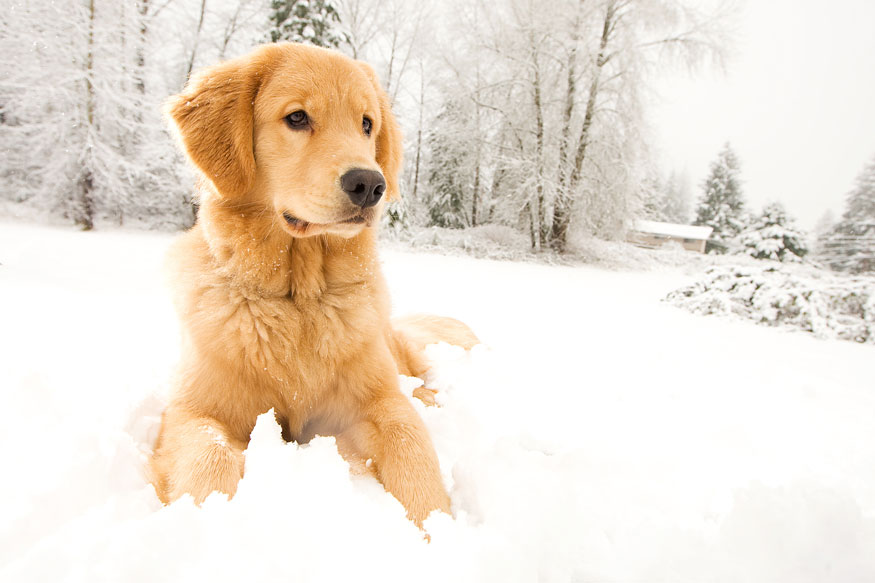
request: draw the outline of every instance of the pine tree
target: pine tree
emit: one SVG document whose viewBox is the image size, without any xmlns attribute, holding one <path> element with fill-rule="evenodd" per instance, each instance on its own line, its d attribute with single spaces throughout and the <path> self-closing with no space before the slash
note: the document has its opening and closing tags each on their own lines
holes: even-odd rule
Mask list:
<svg viewBox="0 0 875 583">
<path fill-rule="evenodd" d="M 822 260 L 835 270 L 857 273 L 875 271 L 875 158 L 874 156 L 857 178 L 855 186 L 846 199 L 846 208 L 841 220 L 820 240 L 821 256 Z"/>
<path fill-rule="evenodd" d="M 729 242 L 744 229 L 744 206 L 739 175 L 740 167 L 737 157 L 728 142 L 711 165 L 709 175 L 703 185 L 704 193 L 697 209 L 696 225 L 709 226 L 715 229 L 707 244 L 707 252 L 724 253 L 729 249 Z"/>
<path fill-rule="evenodd" d="M 641 193 L 643 201 L 643 205 L 641 211 L 641 217 L 648 220 L 665 222 L 669 220 L 664 212 L 666 206 L 668 183 L 657 177 L 651 177 L 642 181 Z"/>
<path fill-rule="evenodd" d="M 662 213 L 668 221 L 686 225 L 690 220 L 691 193 L 689 184 L 685 175 L 679 175 L 672 171 L 664 187 L 665 193 L 663 203 Z"/>
<path fill-rule="evenodd" d="M 269 18 L 271 25 L 269 33 L 271 42 L 286 41 L 301 42 L 323 47 L 338 47 L 342 39 L 335 31 L 340 21 L 339 13 L 331 0 L 271 0 L 271 12 Z"/>
<path fill-rule="evenodd" d="M 795 226 L 793 219 L 788 216 L 783 206 L 779 203 L 772 203 L 765 206 L 762 213 L 754 219 L 745 231 L 739 235 L 736 241 L 742 252 L 758 259 L 768 259 L 780 261 L 797 261 L 809 253 L 805 241 L 806 235 Z"/>
<path fill-rule="evenodd" d="M 469 198 L 472 155 L 471 148 L 465 126 L 466 114 L 458 101 L 451 100 L 444 104 L 433 125 L 436 129 L 427 136 L 427 144 L 431 153 L 427 177 L 428 185 L 426 196 L 429 225 L 451 228 L 462 228 L 470 224 L 466 211 L 466 202 Z M 453 131 L 447 131 L 446 128 L 457 128 Z"/>
<path fill-rule="evenodd" d="M 688 224 L 690 220 L 690 196 L 688 184 L 684 176 L 680 176 L 675 172 L 671 172 L 666 179 L 652 178 L 644 181 L 642 187 L 642 194 L 644 201 L 641 215 L 645 218 L 651 220 L 682 224 Z"/>
<path fill-rule="evenodd" d="M 835 217 L 831 209 L 827 209 L 820 217 L 814 227 L 814 234 L 819 238 L 821 238 L 828 233 L 832 231 L 836 223 Z"/>
</svg>

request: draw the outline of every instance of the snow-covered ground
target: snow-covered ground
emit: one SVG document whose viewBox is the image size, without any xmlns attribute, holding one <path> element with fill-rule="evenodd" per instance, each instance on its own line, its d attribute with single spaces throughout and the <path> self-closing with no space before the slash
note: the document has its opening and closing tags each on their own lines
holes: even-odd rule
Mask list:
<svg viewBox="0 0 875 583">
<path fill-rule="evenodd" d="M 275 422 L 260 419 L 247 455 L 247 474 L 232 502 L 216 494 L 199 509 L 185 499 L 163 508 L 142 476 L 143 456 L 150 446 L 178 352 L 178 330 L 160 269 L 171 236 L 139 233 L 77 231 L 0 223 L 0 439 L 5 457 L 0 492 L 0 581 L 270 581 L 611 582 L 859 582 L 875 580 L 875 351 L 871 345 L 825 340 L 750 323 L 692 315 L 660 300 L 693 279 L 679 271 L 628 272 L 491 261 L 394 251 L 382 255 L 397 312 L 424 311 L 455 316 L 471 324 L 485 344 L 468 353 L 443 345 L 430 348 L 442 408 L 421 409 L 435 441 L 453 502 L 454 518 L 434 516 L 426 524 L 431 543 L 405 518 L 401 506 L 373 480 L 350 477 L 330 438 L 320 438 L 305 447 L 282 443 Z"/>
</svg>

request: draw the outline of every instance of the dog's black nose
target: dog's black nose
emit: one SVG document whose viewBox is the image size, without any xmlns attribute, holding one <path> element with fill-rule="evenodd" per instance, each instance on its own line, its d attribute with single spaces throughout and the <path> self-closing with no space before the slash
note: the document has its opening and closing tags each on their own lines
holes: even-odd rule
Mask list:
<svg viewBox="0 0 875 583">
<path fill-rule="evenodd" d="M 353 203 L 363 208 L 371 207 L 378 203 L 385 191 L 386 187 L 386 183 L 382 174 L 378 171 L 365 169 L 351 169 L 340 177 L 341 186 Z"/>
</svg>

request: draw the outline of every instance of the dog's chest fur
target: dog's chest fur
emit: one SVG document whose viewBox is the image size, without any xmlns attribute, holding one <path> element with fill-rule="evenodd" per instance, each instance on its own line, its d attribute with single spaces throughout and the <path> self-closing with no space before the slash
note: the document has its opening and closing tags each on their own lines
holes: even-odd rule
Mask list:
<svg viewBox="0 0 875 583">
<path fill-rule="evenodd" d="M 256 415 L 273 407 L 296 435 L 315 419 L 326 418 L 336 401 L 360 398 L 362 379 L 350 378 L 351 372 L 361 369 L 357 361 L 384 357 L 386 339 L 382 337 L 390 313 L 383 281 L 373 249 L 362 249 L 363 245 L 373 245 L 373 240 L 272 239 L 236 241 L 236 245 L 216 251 L 216 243 L 208 240 L 209 231 L 197 227 L 181 242 L 177 257 L 195 257 L 199 265 L 177 264 L 178 309 L 182 311 L 191 362 L 183 363 L 183 370 L 191 374 L 211 377 L 206 386 L 220 386 L 210 395 L 198 394 L 195 399 L 214 403 L 212 414 L 221 416 L 221 411 L 237 411 L 247 408 L 225 406 L 221 400 L 232 398 L 238 403 L 250 402 L 251 419 L 225 419 L 227 423 L 243 432 L 249 431 Z M 189 386 L 205 386 L 202 381 Z"/>
</svg>

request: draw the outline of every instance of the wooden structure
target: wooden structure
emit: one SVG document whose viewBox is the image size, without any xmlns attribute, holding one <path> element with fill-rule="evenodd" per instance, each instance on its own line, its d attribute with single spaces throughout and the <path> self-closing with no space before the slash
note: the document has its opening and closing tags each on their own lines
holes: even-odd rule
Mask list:
<svg viewBox="0 0 875 583">
<path fill-rule="evenodd" d="M 705 253 L 706 242 L 714 229 L 710 227 L 686 225 L 644 220 L 636 220 L 632 228 L 627 234 L 626 240 L 640 247 L 653 248 L 658 248 L 668 243 L 676 243 L 682 245 L 685 249 Z"/>
</svg>

